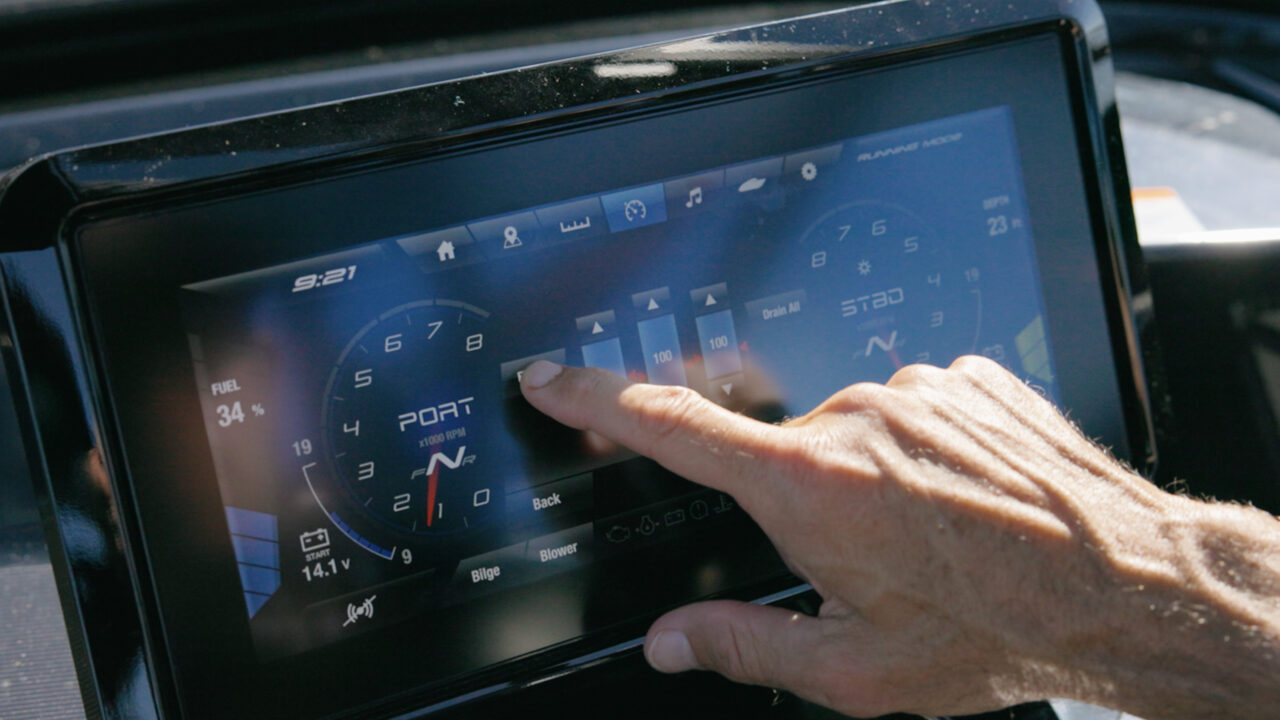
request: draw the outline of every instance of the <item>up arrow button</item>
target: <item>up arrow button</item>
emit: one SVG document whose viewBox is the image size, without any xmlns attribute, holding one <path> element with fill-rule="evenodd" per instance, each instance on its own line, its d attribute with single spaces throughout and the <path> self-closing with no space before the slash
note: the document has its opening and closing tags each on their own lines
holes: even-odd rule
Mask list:
<svg viewBox="0 0 1280 720">
<path fill-rule="evenodd" d="M 575 318 L 575 325 L 580 339 L 584 342 L 593 342 L 603 339 L 598 336 L 603 335 L 607 336 L 616 333 L 616 316 L 613 310 L 609 310 Z"/>
<path fill-rule="evenodd" d="M 631 295 L 634 309 L 643 316 L 650 316 L 654 314 L 671 312 L 671 295 L 668 287 L 661 287 Z"/>
<path fill-rule="evenodd" d="M 695 289 L 690 292 L 690 299 L 695 311 L 700 312 L 708 308 L 714 308 L 728 302 L 728 292 L 726 283 L 720 283 Z"/>
</svg>

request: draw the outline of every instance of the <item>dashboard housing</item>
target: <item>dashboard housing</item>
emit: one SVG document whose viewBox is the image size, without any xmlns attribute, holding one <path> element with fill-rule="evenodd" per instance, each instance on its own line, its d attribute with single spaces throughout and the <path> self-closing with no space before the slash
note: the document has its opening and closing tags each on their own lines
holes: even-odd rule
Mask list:
<svg viewBox="0 0 1280 720">
<path fill-rule="evenodd" d="M 82 682 L 89 701 L 109 714 L 195 715 L 174 674 L 172 629 L 166 630 L 140 501 L 129 472 L 110 383 L 72 230 L 93 221 L 266 191 L 473 147 L 487 147 L 550 130 L 581 129 L 812 78 L 825 72 L 864 71 L 961 52 L 1038 33 L 1063 37 L 1100 279 L 1104 283 L 1111 355 L 1116 365 L 1129 461 L 1149 469 L 1154 466 L 1156 426 L 1147 396 L 1153 360 L 1142 353 L 1149 301 L 1127 200 L 1127 191 L 1105 34 L 1099 12 L 1089 3 L 1028 2 L 1013 9 L 958 2 L 944 5 L 903 0 L 686 40 L 58 154 L 35 161 L 8 177 L 0 207 L 7 306 L 6 359 L 24 416 L 28 457 L 44 474 L 50 538 L 73 636 L 81 650 Z M 567 673 L 633 649 L 646 617 L 638 617 L 585 640 L 446 683 L 381 695 L 369 705 L 342 708 L 384 714 L 438 709 Z M 758 598 L 796 587 L 795 580 L 774 576 L 755 586 L 736 588 L 735 596 Z M 675 68 L 671 75 L 611 77 L 599 67 L 643 67 L 656 63 Z"/>
</svg>

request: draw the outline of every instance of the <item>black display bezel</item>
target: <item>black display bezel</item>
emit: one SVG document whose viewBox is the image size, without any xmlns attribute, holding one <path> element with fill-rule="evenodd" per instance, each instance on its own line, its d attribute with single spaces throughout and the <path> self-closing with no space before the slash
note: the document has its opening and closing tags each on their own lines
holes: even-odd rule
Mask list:
<svg viewBox="0 0 1280 720">
<path fill-rule="evenodd" d="M 1068 65 L 1087 65 L 1076 27 L 1054 23 L 991 34 L 981 39 L 966 39 L 913 52 L 909 58 L 898 55 L 834 62 L 829 59 L 789 66 L 783 71 L 759 74 L 751 78 L 667 93 L 658 99 L 646 99 L 646 107 L 631 111 L 623 101 L 617 107 L 606 104 L 585 111 L 589 118 L 573 111 L 569 118 L 550 116 L 533 122 L 498 141 L 510 127 L 483 128 L 462 139 L 454 138 L 437 144 L 436 151 L 455 150 L 481 143 L 521 142 L 548 128 L 567 132 L 596 122 L 600 117 L 612 113 L 620 123 L 641 114 L 660 114 L 711 98 L 725 98 L 740 92 L 755 92 L 841 73 L 860 72 L 888 64 L 932 57 L 1054 30 L 1061 40 Z M 169 205 L 207 200 L 298 181 L 299 176 L 317 172 L 316 164 L 259 174 L 255 177 L 220 178 L 180 188 L 98 205 L 86 205 L 63 226 L 68 230 L 109 217 L 121 217 Z M 1110 203 L 1092 179 L 1097 172 L 1093 150 L 1097 141 L 1087 108 L 1090 104 L 1080 78 L 1068 72 L 1069 95 L 1076 115 L 1075 126 L 1094 226 L 1098 266 L 1104 281 L 1114 279 L 1118 288 L 1125 282 L 1112 239 L 1115 224 L 1108 217 Z M 482 673 L 434 692 L 416 692 L 400 707 L 413 707 L 521 678 L 531 679 L 555 665 L 631 637 L 643 630 L 644 618 L 621 629 L 507 666 L 496 673 Z M 1125 365 L 1135 360 L 1124 293 L 1104 294 L 1112 333 L 1112 355 L 1116 358 L 1135 452 L 1132 457 L 1140 463 L 1146 447 L 1139 387 L 1125 382 Z M 109 466 L 118 488 L 131 488 L 124 471 L 123 452 L 107 432 Z M 344 158 L 326 163 L 325 173 L 353 172 L 373 161 L 367 156 L 354 161 Z M 408 154 L 420 155 L 427 147 L 419 142 L 412 147 L 382 151 L 378 165 Z M 94 382 L 104 410 L 109 409 L 106 374 L 100 371 Z M 79 259 L 69 247 L 66 254 L 73 277 L 78 274 Z M 103 424 L 109 429 L 116 426 L 112 413 L 102 412 Z M 153 565 L 140 554 L 134 554 L 140 570 Z M 400 702 L 376 700 L 382 709 L 389 710 Z M 164 674 L 164 652 L 158 653 L 157 671 Z M 84 294 L 78 296 L 80 308 L 91 307 Z M 139 577 L 144 588 L 152 584 L 143 571 Z M 93 366 L 105 368 L 104 360 L 97 355 Z M 752 589 L 760 595 L 776 587 Z M 153 654 L 163 645 L 152 642 Z M 136 519 L 126 519 L 137 530 Z"/>
<path fill-rule="evenodd" d="M 282 704 L 274 708 L 281 713 L 289 709 L 306 714 L 329 711 L 331 703 L 346 708 L 353 704 L 351 695 L 341 693 L 359 687 L 367 696 L 355 695 L 360 701 L 383 697 L 390 691 L 411 682 L 418 671 L 403 667 L 403 660 L 393 661 L 388 657 L 383 658 L 379 672 L 351 673 L 349 684 L 332 682 L 343 675 L 341 667 L 353 654 L 375 653 L 384 647 L 379 640 L 353 640 L 340 647 L 322 649 L 288 661 L 258 665 L 249 659 L 253 654 L 247 643 L 234 641 L 216 644 L 217 633 L 206 633 L 194 628 L 197 619 L 203 619 L 212 627 L 227 628 L 232 638 L 239 634 L 230 629 L 240 627 L 244 619 L 239 618 L 238 595 L 224 583 L 212 579 L 233 577 L 230 551 L 199 557 L 198 567 L 170 559 L 164 551 L 153 549 L 149 554 L 149 564 L 158 574 L 156 583 L 161 592 L 166 621 L 170 645 L 187 670 L 179 675 L 179 682 L 188 687 L 202 687 L 200 682 L 184 683 L 181 677 L 202 678 L 217 674 L 229 679 L 243 691 L 234 698 L 256 698 L 245 705 L 219 708 L 213 704 L 228 696 L 218 693 L 214 686 L 205 686 L 199 691 L 189 691 L 200 700 L 187 707 L 218 708 L 215 712 L 241 713 L 251 709 L 273 713 L 266 701 L 268 686 L 279 689 L 270 695 Z M 168 482 L 136 480 L 132 483 L 143 511 L 141 523 L 152 548 L 184 544 L 198 549 L 226 546 L 228 541 L 215 542 L 215 536 L 225 536 L 213 513 L 207 513 L 206 508 L 219 508 L 211 479 L 200 469 L 206 463 L 197 461 L 194 466 L 182 469 L 184 473 L 209 480 L 198 484 L 201 489 L 192 502 L 189 487 L 175 493 Z M 183 262 L 180 267 L 201 267 L 200 273 L 250 270 L 265 262 L 287 261 L 297 256 L 337 249 L 327 243 L 346 243 L 347 236 L 340 232 L 324 237 L 323 244 L 297 249 L 287 240 L 282 240 L 269 257 L 250 260 L 238 258 L 228 267 L 216 267 L 216 259 L 208 252 L 195 253 L 194 262 Z M 772 78 L 758 80 L 752 93 L 735 95 L 734 99 L 750 97 L 753 101 L 771 93 L 835 82 L 854 72 L 865 78 L 866 68 L 853 69 L 843 64 L 831 63 L 829 67 L 816 71 L 808 79 L 798 74 L 784 80 Z M 124 385 L 118 392 L 132 403 L 140 399 L 142 389 L 137 382 L 125 383 L 121 351 L 105 350 L 115 346 L 114 338 L 120 338 L 119 328 L 108 330 L 96 322 L 105 356 L 102 360 L 108 375 L 116 379 L 109 385 Z M 105 312 L 119 312 L 126 307 L 135 310 L 151 303 L 165 305 L 163 294 L 124 306 L 106 300 L 112 295 L 96 289 L 91 277 L 84 282 L 93 298 L 89 305 L 98 309 L 92 316 L 100 322 Z M 704 112 L 711 106 L 729 102 L 721 96 L 695 100 L 675 101 L 660 110 L 652 110 L 640 116 L 645 123 L 651 118 L 672 116 L 688 111 Z M 145 346 L 153 353 L 164 347 L 164 360 L 154 364 L 152 369 L 181 364 L 181 343 L 162 342 L 159 337 L 143 336 L 134 343 L 135 338 L 129 338 L 130 344 Z M 601 647 L 599 639 L 588 637 L 569 642 L 570 647 L 546 651 L 543 659 L 525 661 L 535 666 L 549 658 L 567 659 Z M 165 396 L 182 396 L 184 387 L 195 386 L 181 371 L 166 377 L 157 372 L 143 372 L 148 384 L 173 382 L 172 386 L 165 385 L 161 391 Z M 559 128 L 543 131 L 525 132 L 504 140 L 503 144 L 522 148 L 573 133 Z M 130 467 L 147 467 L 149 477 L 163 459 L 152 456 L 152 447 L 172 444 L 159 442 L 154 437 L 145 442 L 146 450 L 139 451 L 139 442 L 134 440 Z M 134 297 L 140 284 L 146 286 L 146 278 L 128 272 L 139 264 L 136 253 L 124 253 L 115 269 L 128 278 L 129 295 Z M 329 177 L 306 185 L 317 190 L 345 186 L 348 191 L 355 191 L 373 169 L 350 175 L 351 183 Z M 283 208 L 297 209 L 299 202 L 287 202 L 278 191 L 262 189 L 258 194 L 268 207 L 276 207 L 276 198 L 281 197 L 278 214 L 291 216 L 289 222 L 306 222 Z M 182 508 L 184 499 L 195 514 L 174 521 L 160 515 L 159 507 Z M 76 259 L 79 266 L 104 268 L 100 254 L 87 256 L 83 238 Z M 169 421 L 168 425 L 187 430 L 186 444 L 196 448 L 199 423 Z M 1064 262 L 1046 262 L 1047 266 L 1058 272 L 1089 274 Z M 104 228 L 115 221 L 98 218 L 86 219 L 77 225 L 81 228 Z M 203 276 L 171 278 L 163 272 L 158 279 L 166 288 Z M 124 222 L 132 233 L 144 213 L 132 207 Z M 1063 320 L 1066 314 L 1049 312 L 1050 325 L 1057 331 L 1069 324 Z M 634 122 L 636 117 L 593 125 L 589 132 Z M 94 243 L 115 253 L 128 244 L 95 239 Z M 887 72 L 901 79 L 915 63 L 902 63 Z M 468 149 L 457 153 L 442 153 L 431 158 L 434 163 L 442 161 L 441 155 L 452 156 L 474 152 L 491 152 L 490 147 L 479 150 Z M 310 686 L 306 681 L 307 676 L 318 676 L 329 680 L 319 684 L 323 691 Z M 910 124 L 923 118 L 900 119 L 896 110 L 890 125 Z M 149 326 L 155 318 L 145 311 L 141 319 L 129 321 Z M 306 695 L 318 695 L 328 698 L 325 702 L 312 706 Z M 973 101 L 967 96 L 957 93 L 955 98 L 962 107 Z M 191 529 L 193 522 L 206 530 L 207 537 L 198 536 Z M 494 668 L 482 674 L 501 677 L 510 673 Z M 661 604 L 638 616 L 644 619 L 667 605 Z M 212 602 L 198 602 L 213 591 L 219 591 Z M 1030 202 L 1044 204 L 1044 197 L 1033 194 Z M 399 166 L 407 172 L 416 168 L 416 162 Z M 435 686 L 451 680 L 456 688 L 458 677 L 431 683 Z M 621 583 L 627 578 L 625 573 L 612 579 L 614 583 Z M 205 580 L 199 595 L 189 591 Z M 212 247 L 202 239 L 193 243 L 202 248 Z M 585 188 L 572 187 L 565 194 L 572 195 Z M 950 113 L 930 106 L 925 112 Z M 378 168 L 377 174 L 395 172 L 390 168 Z M 932 57 L 915 61 L 921 63 L 937 62 Z M 157 324 L 177 327 L 171 320 Z M 120 409 L 117 416 L 129 415 L 128 410 Z M 306 190 L 301 190 L 298 197 L 310 197 Z M 1047 292 L 1057 288 L 1058 283 L 1050 283 Z M 1068 392 L 1072 385 L 1064 381 L 1064 392 Z M 1067 366 L 1064 372 L 1072 371 L 1071 363 L 1061 363 Z M 192 458 L 203 457 L 203 453 L 196 451 Z M 125 433 L 136 437 L 137 433 L 131 430 Z M 1092 393 L 1079 393 L 1078 396 L 1087 397 Z M 388 668 L 402 669 L 402 674 Z M 159 212 L 153 206 L 148 212 Z M 585 178 L 580 183 L 591 185 Z M 1066 260 L 1061 255 L 1055 260 Z M 1080 369 L 1089 365 L 1082 362 Z M 778 571 L 782 566 L 775 562 Z M 953 64 L 960 61 L 948 59 Z M 1041 217 L 1050 213 L 1040 212 Z M 266 222 L 265 218 L 254 222 Z"/>
</svg>

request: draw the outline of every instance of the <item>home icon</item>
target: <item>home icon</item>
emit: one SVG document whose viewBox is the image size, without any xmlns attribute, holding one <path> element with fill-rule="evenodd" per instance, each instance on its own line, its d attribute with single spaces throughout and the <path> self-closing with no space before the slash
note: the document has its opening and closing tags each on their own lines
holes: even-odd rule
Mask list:
<svg viewBox="0 0 1280 720">
<path fill-rule="evenodd" d="M 440 262 L 443 262 L 455 259 L 455 247 L 452 242 L 446 240 L 441 242 L 436 251 Z"/>
</svg>

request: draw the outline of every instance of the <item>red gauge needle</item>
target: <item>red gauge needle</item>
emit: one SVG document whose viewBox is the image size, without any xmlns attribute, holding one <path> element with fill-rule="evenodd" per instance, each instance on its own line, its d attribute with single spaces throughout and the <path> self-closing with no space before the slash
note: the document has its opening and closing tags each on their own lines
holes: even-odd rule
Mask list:
<svg viewBox="0 0 1280 720">
<path fill-rule="evenodd" d="M 902 369 L 903 364 L 898 354 L 896 347 L 891 349 L 889 354 L 893 364 L 896 369 Z M 434 477 L 433 480 L 434 483 Z"/>
<path fill-rule="evenodd" d="M 437 465 L 428 476 L 427 503 L 427 526 L 431 527 L 435 516 L 435 512 L 437 487 L 437 480 L 439 473 L 439 468 Z M 433 455 L 439 448 L 432 448 Z"/>
</svg>

